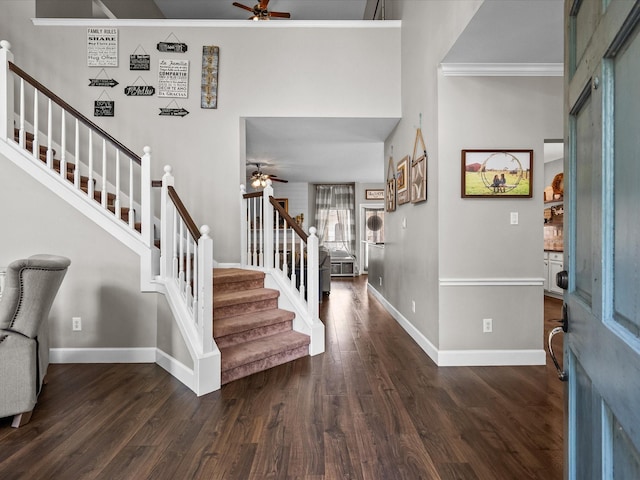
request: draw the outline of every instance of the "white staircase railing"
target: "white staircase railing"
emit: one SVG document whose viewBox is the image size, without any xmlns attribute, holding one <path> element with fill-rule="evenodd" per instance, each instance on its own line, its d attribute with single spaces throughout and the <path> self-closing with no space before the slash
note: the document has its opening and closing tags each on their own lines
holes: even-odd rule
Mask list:
<svg viewBox="0 0 640 480">
<path fill-rule="evenodd" d="M 171 167 L 166 167 L 162 182 L 160 225 L 160 257 L 152 255 L 155 249 L 150 147 L 145 147 L 143 156 L 137 155 L 13 63 L 9 42 L 0 41 L 0 140 L 14 147 L 9 150 L 18 154 L 19 162 L 34 164 L 36 172 L 46 171 L 48 180 L 58 178 L 53 183 L 59 192 L 76 191 L 69 198 L 86 206 L 82 211 L 119 238 L 127 240 L 141 256 L 141 277 L 148 277 L 142 283 L 166 295 L 172 312 L 194 361 L 192 376 L 180 375 L 180 379 L 199 395 L 220 389 L 220 355 L 213 339 L 213 245 L 206 224 L 198 230 L 175 190 Z M 143 265 L 142 257 L 148 258 L 151 265 Z M 105 215 L 111 219 L 105 223 Z"/>
<path fill-rule="evenodd" d="M 245 186 L 241 185 L 240 193 L 241 211 L 240 227 L 241 231 L 241 266 L 257 268 L 273 274 L 274 278 L 286 293 L 293 292 L 291 299 L 295 306 L 299 307 L 296 312 L 301 321 L 298 325 L 303 332 L 311 336 L 310 355 L 324 352 L 324 327 L 319 318 L 320 280 L 318 240 L 315 227 L 311 227 L 308 234 L 296 223 L 273 197 L 273 190 L 270 179 L 262 192 L 246 193 Z"/>
<path fill-rule="evenodd" d="M 3 41 L 0 47 L 4 68 L 2 108 L 7 110 L 2 112 L 1 134 L 7 141 L 15 141 L 20 147 L 28 150 L 36 161 L 40 161 L 49 169 L 68 181 L 78 193 L 91 199 L 107 213 L 124 222 L 128 227 L 131 234 L 139 237 L 148 248 L 153 244 L 153 229 L 151 201 L 150 150 L 146 147 L 144 156 L 137 155 L 12 62 L 13 56 L 8 42 Z"/>
</svg>

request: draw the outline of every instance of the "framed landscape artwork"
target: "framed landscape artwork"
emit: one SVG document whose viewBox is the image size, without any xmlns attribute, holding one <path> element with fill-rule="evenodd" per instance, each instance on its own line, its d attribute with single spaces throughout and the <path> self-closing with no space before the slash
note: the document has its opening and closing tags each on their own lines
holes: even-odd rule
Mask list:
<svg viewBox="0 0 640 480">
<path fill-rule="evenodd" d="M 410 202 L 410 191 L 409 186 L 410 180 L 409 159 L 408 155 L 398 162 L 397 171 L 397 182 L 396 186 L 397 198 L 397 204 L 400 205 Z"/>
<path fill-rule="evenodd" d="M 466 198 L 532 198 L 533 162 L 533 150 L 515 150 L 462 150 L 461 163 L 461 197 Z"/>
</svg>

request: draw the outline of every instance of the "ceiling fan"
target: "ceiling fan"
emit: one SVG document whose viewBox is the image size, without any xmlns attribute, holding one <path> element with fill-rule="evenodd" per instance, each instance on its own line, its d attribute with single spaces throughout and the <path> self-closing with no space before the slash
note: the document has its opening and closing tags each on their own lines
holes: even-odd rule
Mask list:
<svg viewBox="0 0 640 480">
<path fill-rule="evenodd" d="M 282 179 L 277 178 L 277 175 L 269 174 L 264 173 L 261 168 L 264 165 L 260 163 L 251 163 L 247 165 L 255 165 L 257 168 L 257 170 L 253 171 L 250 178 L 251 186 L 255 188 L 264 188 L 267 184 L 267 180 L 271 180 L 273 182 L 277 182 L 288 183 L 288 180 Z"/>
<path fill-rule="evenodd" d="M 259 0 L 259 2 L 252 8 L 237 2 L 233 2 L 234 7 L 235 6 L 251 12 L 253 15 L 248 19 L 256 21 L 263 20 L 268 20 L 272 17 L 277 18 L 289 18 L 291 17 L 290 13 L 286 12 L 280 12 L 268 11 L 267 6 L 270 0 Z"/>
</svg>

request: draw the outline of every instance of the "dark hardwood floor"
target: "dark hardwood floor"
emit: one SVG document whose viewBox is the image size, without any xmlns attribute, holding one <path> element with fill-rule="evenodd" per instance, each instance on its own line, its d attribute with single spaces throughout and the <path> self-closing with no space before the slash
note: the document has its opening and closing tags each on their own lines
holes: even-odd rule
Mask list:
<svg viewBox="0 0 640 480">
<path fill-rule="evenodd" d="M 14 479 L 338 479 L 481 479 L 562 479 L 563 464 L 563 385 L 557 378 L 552 362 L 540 367 L 437 367 L 366 291 L 366 276 L 353 280 L 333 279 L 331 295 L 322 303 L 321 314 L 326 326 L 326 352 L 224 385 L 221 390 L 199 398 L 155 364 L 50 365 L 48 380 L 30 423 L 19 429 L 10 428 L 10 419 L 0 419 L 0 479 Z M 546 333 L 560 316 L 561 301 L 545 300 Z"/>
</svg>

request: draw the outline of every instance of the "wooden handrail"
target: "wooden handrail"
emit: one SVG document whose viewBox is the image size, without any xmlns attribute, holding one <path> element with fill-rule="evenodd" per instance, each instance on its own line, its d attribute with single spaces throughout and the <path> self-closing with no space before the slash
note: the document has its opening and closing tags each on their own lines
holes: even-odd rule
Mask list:
<svg viewBox="0 0 640 480">
<path fill-rule="evenodd" d="M 243 198 L 245 199 L 262 197 L 263 195 L 263 193 L 258 191 L 259 192 L 255 192 L 247 193 L 243 194 Z"/>
<path fill-rule="evenodd" d="M 285 210 L 272 196 L 268 198 L 273 206 L 279 213 L 281 217 L 285 220 L 287 224 L 291 226 L 298 236 L 303 239 L 306 244 L 307 242 L 308 236 L 289 214 Z"/>
<path fill-rule="evenodd" d="M 12 62 L 8 62 L 10 70 L 30 84 L 38 90 L 42 92 L 55 103 L 70 113 L 81 122 L 99 134 L 141 166 L 141 157 L 107 133 L 107 132 L 98 126 L 85 116 L 59 97 Z"/>
<path fill-rule="evenodd" d="M 196 242 L 201 236 L 199 230 L 180 198 L 173 186 L 168 186 L 168 193 L 170 198 L 173 202 L 179 214 L 185 223 L 192 237 Z"/>
</svg>

